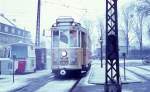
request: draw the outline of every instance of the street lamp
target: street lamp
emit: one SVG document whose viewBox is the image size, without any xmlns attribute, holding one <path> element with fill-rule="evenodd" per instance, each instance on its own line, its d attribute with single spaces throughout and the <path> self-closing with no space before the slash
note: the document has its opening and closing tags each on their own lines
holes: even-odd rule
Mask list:
<svg viewBox="0 0 150 92">
<path fill-rule="evenodd" d="M 103 45 L 102 35 L 99 40 L 101 47 L 101 69 L 103 66 L 103 60 L 102 62 L 103 58 L 103 52 L 102 43 Z"/>
<path fill-rule="evenodd" d="M 13 82 L 14 84 L 14 79 L 15 69 L 15 65 L 16 55 L 13 55 Z"/>
<path fill-rule="evenodd" d="M 126 74 L 125 70 L 126 62 L 125 64 L 126 53 L 122 53 L 122 55 L 124 59 L 124 80 L 126 80 Z"/>
</svg>

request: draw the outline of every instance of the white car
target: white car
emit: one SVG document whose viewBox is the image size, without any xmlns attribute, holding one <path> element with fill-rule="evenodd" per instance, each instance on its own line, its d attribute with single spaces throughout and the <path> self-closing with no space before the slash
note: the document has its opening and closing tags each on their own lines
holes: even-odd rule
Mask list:
<svg viewBox="0 0 150 92">
<path fill-rule="evenodd" d="M 147 56 L 143 58 L 142 61 L 143 64 L 150 64 L 150 56 Z"/>
</svg>

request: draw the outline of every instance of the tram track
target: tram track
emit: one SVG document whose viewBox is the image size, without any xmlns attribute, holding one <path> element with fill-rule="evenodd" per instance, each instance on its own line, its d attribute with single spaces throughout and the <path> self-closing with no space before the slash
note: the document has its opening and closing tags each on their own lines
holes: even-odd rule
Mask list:
<svg viewBox="0 0 150 92">
<path fill-rule="evenodd" d="M 147 77 L 141 74 L 139 73 L 141 72 L 138 73 L 133 70 L 126 68 L 126 70 L 132 73 L 146 81 L 149 81 L 150 79 Z"/>
<path fill-rule="evenodd" d="M 48 83 L 38 90 L 35 92 L 72 92 L 73 90 L 79 82 L 80 80 L 81 79 L 71 78 L 62 78 L 58 79 L 59 78 L 55 79 L 55 80 Z"/>
<path fill-rule="evenodd" d="M 27 81 L 32 81 L 27 84 L 29 85 L 26 85 L 20 88 L 15 89 L 11 91 L 8 92 L 33 92 L 37 90 L 39 88 L 43 86 L 49 82 L 53 81 L 54 79 L 55 81 L 55 75 L 45 75 L 47 76 L 43 76 L 39 78 L 34 79 L 30 79 Z"/>
<path fill-rule="evenodd" d="M 72 92 L 79 82 L 80 82 L 81 78 L 77 80 L 77 81 L 72 87 L 69 91 L 70 92 Z"/>
<path fill-rule="evenodd" d="M 148 72 L 150 72 L 150 69 L 148 69 L 141 67 L 137 66 L 135 67 L 143 70 L 144 70 Z"/>
<path fill-rule="evenodd" d="M 32 81 L 30 80 L 31 82 L 28 83 L 28 85 L 26 85 L 20 88 L 19 88 L 16 89 L 8 92 L 12 92 L 72 92 L 72 91 L 76 86 L 79 82 L 81 78 L 58 78 L 54 76 L 56 75 L 46 75 L 48 76 L 44 76 L 40 78 L 36 79 L 32 79 Z"/>
</svg>

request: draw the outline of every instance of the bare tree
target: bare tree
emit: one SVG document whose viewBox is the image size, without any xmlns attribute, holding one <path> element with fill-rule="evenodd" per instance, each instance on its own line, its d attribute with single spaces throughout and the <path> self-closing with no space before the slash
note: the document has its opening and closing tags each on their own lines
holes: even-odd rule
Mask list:
<svg viewBox="0 0 150 92">
<path fill-rule="evenodd" d="M 140 49 L 141 56 L 142 56 L 143 46 L 143 42 L 142 44 L 143 40 L 142 38 L 143 31 L 142 33 L 143 29 L 142 30 L 143 26 L 143 21 L 145 17 L 149 16 L 150 12 L 150 0 L 138 0 L 138 2 L 131 3 L 130 5 L 126 6 L 126 7 L 123 11 L 124 20 L 125 26 L 126 42 L 127 52 L 128 54 L 129 42 L 129 34 L 128 36 L 130 29 L 130 25 L 134 31 L 133 31 L 136 35 L 137 39 L 138 38 Z"/>
<path fill-rule="evenodd" d="M 98 19 L 97 29 L 99 34 L 99 36 L 98 40 L 101 48 L 101 53 L 100 51 L 101 55 L 100 53 L 101 57 L 101 67 L 103 67 L 103 61 L 102 63 L 103 57 L 103 45 L 105 34 L 104 29 L 105 31 L 104 26 L 104 25 L 102 21 L 103 20 Z"/>
<path fill-rule="evenodd" d="M 131 23 L 132 25 L 132 19 L 131 19 L 133 16 L 133 12 L 135 11 L 133 11 L 135 8 L 135 6 L 132 2 L 131 4 L 127 6 L 124 8 L 122 13 L 123 13 L 124 20 L 125 26 L 125 30 L 124 31 L 126 32 L 124 32 L 126 36 L 126 52 L 128 55 L 129 43 L 129 34 L 128 36 L 129 32 L 130 28 L 129 30 Z M 132 11 L 131 12 L 131 10 L 132 10 Z"/>
<path fill-rule="evenodd" d="M 141 37 L 137 37 L 140 39 L 140 51 L 142 57 L 143 47 L 143 38 L 142 40 L 143 36 L 142 38 L 143 31 L 142 33 L 143 29 L 143 19 L 148 16 L 149 16 L 150 12 L 150 1 L 148 0 L 139 0 L 138 4 L 137 2 L 136 11 L 139 22 L 137 25 L 137 28 L 140 30 L 137 30 L 141 32 L 139 32 L 140 36 Z"/>
<path fill-rule="evenodd" d="M 91 30 L 93 25 L 91 24 L 93 24 L 92 21 L 91 21 L 88 19 L 83 19 L 82 22 L 84 27 L 88 30 L 89 34 L 93 32 Z"/>
<path fill-rule="evenodd" d="M 147 28 L 148 26 L 148 33 L 150 39 L 150 24 L 148 24 Z"/>
<path fill-rule="evenodd" d="M 102 20 L 98 19 L 96 27 L 97 27 L 98 32 L 99 36 L 99 41 L 101 39 L 102 40 L 106 39 L 105 38 L 105 29 L 104 24 Z M 105 41 L 103 41 L 103 42 L 104 42 Z"/>
</svg>

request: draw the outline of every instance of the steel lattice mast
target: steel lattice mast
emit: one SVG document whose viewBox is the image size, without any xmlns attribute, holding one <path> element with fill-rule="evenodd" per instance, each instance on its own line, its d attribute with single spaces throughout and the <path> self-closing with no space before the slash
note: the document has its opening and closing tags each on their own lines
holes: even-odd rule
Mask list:
<svg viewBox="0 0 150 92">
<path fill-rule="evenodd" d="M 118 38 L 118 22 L 117 5 L 117 0 L 106 0 L 106 59 L 105 76 L 105 92 L 121 92 L 120 78 L 119 67 L 119 59 Z"/>
<path fill-rule="evenodd" d="M 35 44 L 36 48 L 40 47 L 40 10 L 41 4 L 41 0 L 38 0 L 38 5 L 37 12 L 37 16 L 36 29 L 36 33 Z"/>
</svg>

